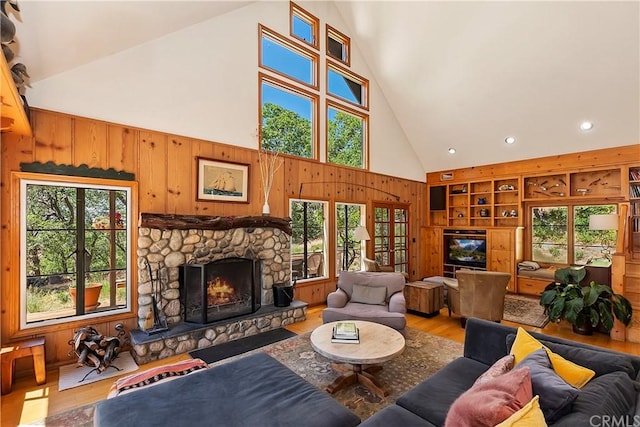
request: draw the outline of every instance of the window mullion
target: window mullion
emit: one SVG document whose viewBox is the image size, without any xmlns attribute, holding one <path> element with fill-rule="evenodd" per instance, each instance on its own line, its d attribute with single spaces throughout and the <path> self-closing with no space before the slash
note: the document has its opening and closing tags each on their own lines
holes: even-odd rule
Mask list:
<svg viewBox="0 0 640 427">
<path fill-rule="evenodd" d="M 85 238 L 86 234 L 84 225 L 85 223 L 85 188 L 77 188 L 76 191 L 76 290 L 76 314 L 80 315 L 84 314 L 85 286 L 86 255 Z"/>
</svg>

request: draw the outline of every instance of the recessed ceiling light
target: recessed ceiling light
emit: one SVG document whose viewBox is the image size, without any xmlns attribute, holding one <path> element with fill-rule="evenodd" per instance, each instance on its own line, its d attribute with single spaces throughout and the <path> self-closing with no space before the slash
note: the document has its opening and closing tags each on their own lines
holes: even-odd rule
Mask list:
<svg viewBox="0 0 640 427">
<path fill-rule="evenodd" d="M 593 127 L 593 123 L 589 121 L 585 121 L 580 124 L 580 129 L 583 131 L 590 131 Z"/>
<path fill-rule="evenodd" d="M 505 142 L 508 144 L 512 144 L 515 143 L 516 139 L 516 138 L 512 136 L 509 136 L 505 138 Z"/>
<path fill-rule="evenodd" d="M 449 154 L 454 154 L 456 153 L 456 149 L 454 148 L 449 148 L 448 150 Z"/>
</svg>

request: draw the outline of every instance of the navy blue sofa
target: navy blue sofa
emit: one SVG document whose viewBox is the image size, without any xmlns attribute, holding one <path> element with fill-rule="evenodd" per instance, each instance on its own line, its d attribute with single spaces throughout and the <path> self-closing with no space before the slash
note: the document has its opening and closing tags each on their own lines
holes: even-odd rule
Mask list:
<svg viewBox="0 0 640 427">
<path fill-rule="evenodd" d="M 464 392 L 470 388 L 478 377 L 500 358 L 507 355 L 516 334 L 516 328 L 471 317 L 466 324 L 464 355 L 449 364 L 398 398 L 396 403 L 378 412 L 360 425 L 365 427 L 412 426 L 442 426 L 452 403 Z M 588 426 L 595 419 L 597 423 L 604 416 L 616 417 L 617 422 L 640 420 L 639 384 L 640 358 L 635 356 L 537 333 L 530 334 L 562 357 L 596 372 L 595 377 L 581 389 L 571 408 L 571 412 L 550 425 L 563 427 Z"/>
<path fill-rule="evenodd" d="M 312 385 L 271 357 L 262 352 L 244 358 L 211 368 L 198 371 L 184 377 L 99 402 L 94 413 L 94 425 L 101 427 L 150 426 L 239 426 L 263 426 L 298 427 L 302 425 L 312 427 L 351 427 L 360 424 L 359 418 L 327 394 Z"/>
</svg>

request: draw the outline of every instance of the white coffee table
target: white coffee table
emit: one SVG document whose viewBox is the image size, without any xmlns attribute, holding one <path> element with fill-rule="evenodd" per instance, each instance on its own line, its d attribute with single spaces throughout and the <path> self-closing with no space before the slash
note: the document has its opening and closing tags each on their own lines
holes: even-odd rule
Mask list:
<svg viewBox="0 0 640 427">
<path fill-rule="evenodd" d="M 402 334 L 392 328 L 376 323 L 364 321 L 354 321 L 359 329 L 360 340 L 359 344 L 343 343 L 331 343 L 332 331 L 336 322 L 324 324 L 313 331 L 310 338 L 311 344 L 315 351 L 331 360 L 352 365 L 352 371 L 339 377 L 325 389 L 330 393 L 334 393 L 352 384 L 359 383 L 366 387 L 373 393 L 382 397 L 387 396 L 389 392 L 382 387 L 372 374 L 382 369 L 379 364 L 383 363 L 402 353 L 405 347 L 405 340 Z M 365 367 L 362 365 L 374 365 Z"/>
</svg>

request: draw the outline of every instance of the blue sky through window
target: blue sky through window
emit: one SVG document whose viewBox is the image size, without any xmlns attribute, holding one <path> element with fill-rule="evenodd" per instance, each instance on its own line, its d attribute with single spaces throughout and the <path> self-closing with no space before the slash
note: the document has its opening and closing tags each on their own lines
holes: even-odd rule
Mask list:
<svg viewBox="0 0 640 427">
<path fill-rule="evenodd" d="M 293 18 L 293 34 L 299 37 L 304 40 L 308 43 L 313 45 L 313 36 L 312 31 L 313 27 L 310 24 L 299 17 L 294 15 Z"/>
<path fill-rule="evenodd" d="M 302 117 L 310 121 L 312 120 L 313 104 L 310 99 L 279 88 L 263 82 L 262 87 L 262 104 L 268 103 L 272 103 L 295 112 Z"/>
<path fill-rule="evenodd" d="M 313 61 L 309 58 L 303 56 L 268 38 L 263 36 L 262 39 L 262 64 L 267 67 L 274 69 L 302 82 L 313 85 L 314 83 Z"/>
<path fill-rule="evenodd" d="M 347 84 L 347 78 L 333 70 L 329 68 L 328 73 L 328 91 L 333 95 L 337 96 L 354 103 L 361 105 L 362 103 L 362 95 L 356 97 Z"/>
</svg>

